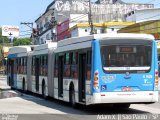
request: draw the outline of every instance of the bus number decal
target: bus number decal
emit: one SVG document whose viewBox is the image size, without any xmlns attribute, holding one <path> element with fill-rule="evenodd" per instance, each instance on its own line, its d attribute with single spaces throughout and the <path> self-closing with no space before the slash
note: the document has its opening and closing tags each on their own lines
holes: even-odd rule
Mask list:
<svg viewBox="0 0 160 120">
<path fill-rule="evenodd" d="M 151 75 L 143 75 L 144 80 L 145 78 L 148 79 L 152 79 L 154 77 Z"/>
<path fill-rule="evenodd" d="M 102 76 L 102 80 L 106 82 L 107 83 L 109 83 L 115 80 L 116 78 L 116 76 Z"/>
<path fill-rule="evenodd" d="M 144 79 L 144 83 L 143 86 L 152 86 L 153 85 L 152 82 L 147 79 Z"/>
</svg>

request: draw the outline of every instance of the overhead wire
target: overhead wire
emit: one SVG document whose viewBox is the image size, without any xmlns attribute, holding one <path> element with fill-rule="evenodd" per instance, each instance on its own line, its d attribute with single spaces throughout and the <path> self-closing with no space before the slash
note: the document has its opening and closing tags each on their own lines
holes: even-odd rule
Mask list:
<svg viewBox="0 0 160 120">
<path fill-rule="evenodd" d="M 31 37 L 31 34 L 21 34 L 23 35 L 20 34 L 19 36 L 29 36 L 30 35 Z"/>
<path fill-rule="evenodd" d="M 24 31 L 19 31 L 22 32 L 31 32 L 33 30 L 26 30 Z"/>
</svg>

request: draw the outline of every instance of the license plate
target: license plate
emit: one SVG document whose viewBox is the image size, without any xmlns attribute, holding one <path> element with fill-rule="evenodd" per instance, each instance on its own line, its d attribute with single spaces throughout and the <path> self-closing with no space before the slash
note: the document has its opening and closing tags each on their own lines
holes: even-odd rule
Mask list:
<svg viewBox="0 0 160 120">
<path fill-rule="evenodd" d="M 123 87 L 122 90 L 123 92 L 127 92 L 132 91 L 132 88 L 130 87 Z"/>
</svg>

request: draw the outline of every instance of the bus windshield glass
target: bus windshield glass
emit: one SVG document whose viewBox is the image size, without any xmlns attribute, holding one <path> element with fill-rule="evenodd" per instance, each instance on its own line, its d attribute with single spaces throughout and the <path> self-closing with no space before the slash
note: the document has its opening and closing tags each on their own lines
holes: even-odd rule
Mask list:
<svg viewBox="0 0 160 120">
<path fill-rule="evenodd" d="M 126 72 L 126 71 L 138 73 L 139 72 L 145 73 L 149 71 L 151 67 L 152 49 L 152 42 L 150 41 L 140 40 L 136 42 L 133 40 L 129 42 L 123 42 L 123 40 L 119 40 L 119 41 L 114 40 L 113 43 L 108 41 L 108 44 L 104 42 L 101 43 L 101 56 L 103 68 L 105 71 L 110 73 L 117 72 Z M 135 42 L 132 42 L 133 41 Z"/>
</svg>

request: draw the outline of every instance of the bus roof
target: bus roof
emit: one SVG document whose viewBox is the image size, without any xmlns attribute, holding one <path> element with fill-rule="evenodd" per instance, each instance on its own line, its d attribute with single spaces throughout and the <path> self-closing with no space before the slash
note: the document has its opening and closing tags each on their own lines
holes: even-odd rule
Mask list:
<svg viewBox="0 0 160 120">
<path fill-rule="evenodd" d="M 12 54 L 25 53 L 32 51 L 32 46 L 16 46 L 11 48 L 10 47 L 8 54 Z"/>
<path fill-rule="evenodd" d="M 154 40 L 154 37 L 152 35 L 146 34 L 142 34 L 126 33 L 107 33 L 103 34 L 97 34 L 91 35 L 80 37 L 75 37 L 62 40 L 58 42 L 58 47 L 60 47 L 72 44 L 80 43 L 93 40 L 95 39 L 102 40 L 106 39 L 105 40 L 109 39 L 128 38 L 139 39 Z"/>
<path fill-rule="evenodd" d="M 54 43 L 49 43 L 37 46 L 38 47 L 35 47 L 34 51 L 38 51 L 51 48 L 56 48 L 57 46 L 57 42 L 52 42 Z"/>
<path fill-rule="evenodd" d="M 36 47 L 35 48 L 32 54 L 33 55 L 38 55 L 47 54 L 49 50 L 49 49 L 53 49 L 57 48 L 57 42 L 51 42 L 53 43 L 49 43 L 41 45 L 40 45 Z"/>
</svg>

